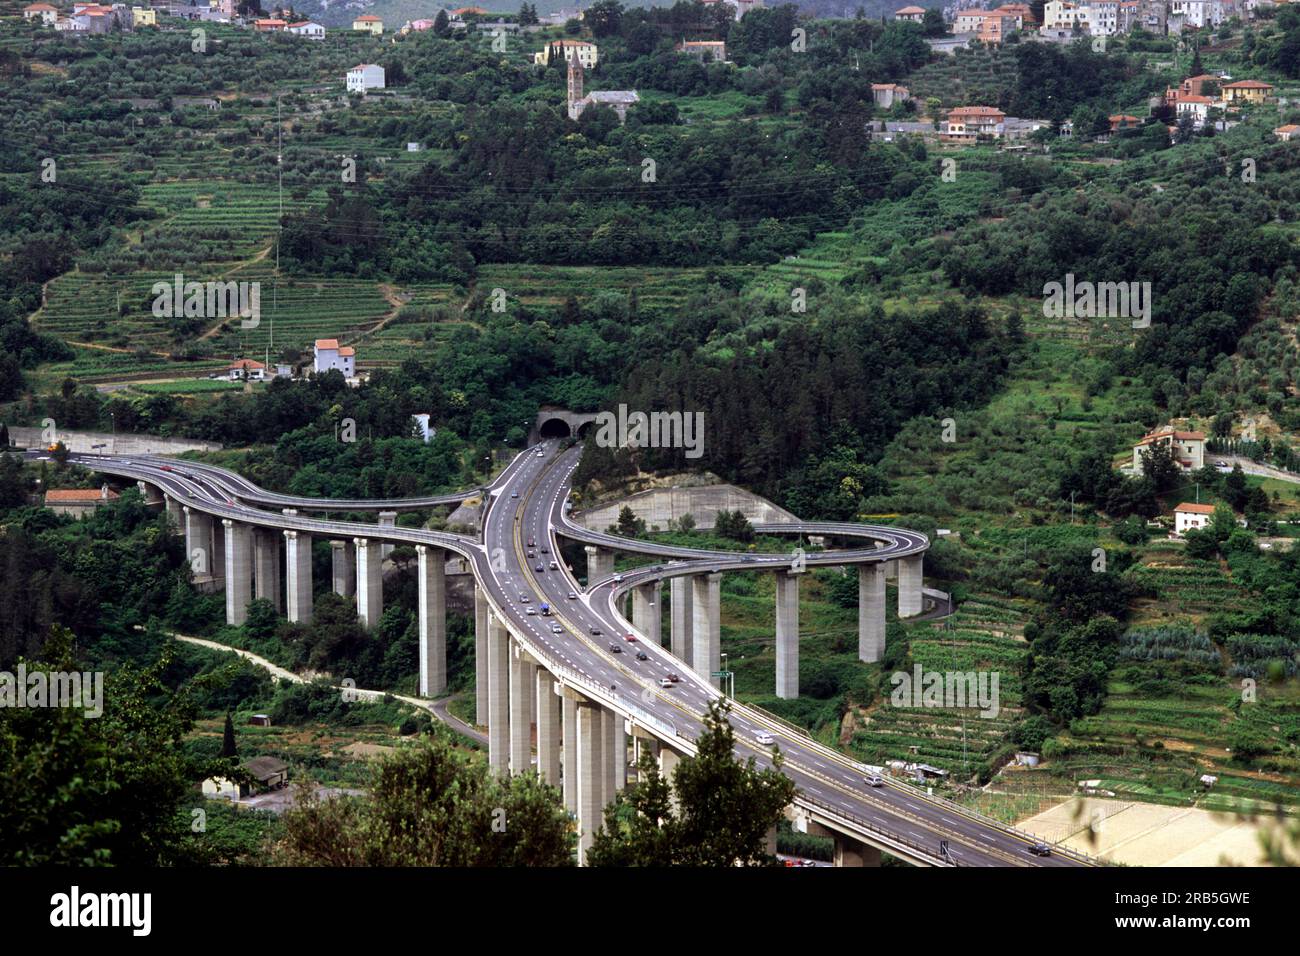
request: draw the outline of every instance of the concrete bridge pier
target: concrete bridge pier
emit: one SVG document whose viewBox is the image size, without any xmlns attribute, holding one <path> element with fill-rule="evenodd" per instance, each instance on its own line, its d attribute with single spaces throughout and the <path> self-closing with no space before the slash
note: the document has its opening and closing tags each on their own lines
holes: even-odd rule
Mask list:
<svg viewBox="0 0 1300 956">
<path fill-rule="evenodd" d="M 605 736 L 603 726 L 602 708 L 599 704 L 581 699 L 576 706 L 577 782 L 578 825 L 579 829 L 578 859 L 579 865 L 585 865 L 587 852 L 594 841 L 594 834 L 602 826 L 604 780 L 603 757 Z"/>
<path fill-rule="evenodd" d="M 536 686 L 536 664 L 523 648 L 512 640 L 510 644 L 509 684 L 509 771 L 514 776 L 531 771 L 532 737 L 532 718 L 534 710 L 533 694 Z"/>
<path fill-rule="evenodd" d="M 720 573 L 707 573 L 691 576 L 692 604 L 692 667 L 698 675 L 709 681 L 715 688 L 720 686 L 720 678 L 711 676 L 720 669 Z"/>
<path fill-rule="evenodd" d="M 269 601 L 279 614 L 283 612 L 279 567 L 279 543 L 282 538 L 274 529 L 257 527 L 253 531 L 255 578 L 255 598 Z"/>
<path fill-rule="evenodd" d="M 418 594 L 419 691 L 421 696 L 432 697 L 443 693 L 447 686 L 446 643 L 446 596 L 445 573 L 446 550 L 421 544 L 416 546 L 418 565 L 417 575 Z"/>
<path fill-rule="evenodd" d="M 650 642 L 656 646 L 661 646 L 661 608 L 660 603 L 662 591 L 661 582 L 656 581 L 648 584 L 638 585 L 632 592 L 633 621 L 636 627 L 642 631 Z"/>
<path fill-rule="evenodd" d="M 786 571 L 777 571 L 775 575 L 776 611 L 776 696 L 785 699 L 796 699 L 799 694 L 799 575 Z"/>
<path fill-rule="evenodd" d="M 224 551 L 226 590 L 226 615 L 228 625 L 241 626 L 247 618 L 247 605 L 251 599 L 253 563 L 252 558 L 252 530 L 248 525 L 229 519 L 223 519 L 225 544 Z"/>
<path fill-rule="evenodd" d="M 866 662 L 877 662 L 883 659 L 886 643 L 886 570 L 883 562 L 858 565 L 859 625 L 858 651 L 860 660 Z"/>
<path fill-rule="evenodd" d="M 614 571 L 614 553 L 610 550 L 587 544 L 584 548 L 587 556 L 587 582 L 588 588 L 595 582 L 611 576 Z"/>
<path fill-rule="evenodd" d="M 692 591 L 690 579 L 684 576 L 670 578 L 670 648 L 672 655 L 690 664 L 692 651 L 691 626 L 693 622 Z"/>
<path fill-rule="evenodd" d="M 923 609 L 923 554 L 898 559 L 898 616 L 902 618 L 919 615 Z"/>
<path fill-rule="evenodd" d="M 224 587 L 226 576 L 226 536 L 222 525 L 214 519 L 212 523 L 212 547 L 210 567 L 213 579 L 217 582 L 219 587 Z"/>
<path fill-rule="evenodd" d="M 382 576 L 382 560 L 380 556 L 380 542 L 365 538 L 355 538 L 356 554 L 356 593 L 358 617 L 368 629 L 376 627 L 383 611 Z"/>
<path fill-rule="evenodd" d="M 475 723 L 480 726 L 487 726 L 489 718 L 489 676 L 488 627 L 489 607 L 485 593 L 475 580 L 474 587 L 475 609 L 475 692 L 476 710 Z"/>
<path fill-rule="evenodd" d="M 614 800 L 618 792 L 626 786 L 627 776 L 627 751 L 624 719 L 616 712 L 607 709 L 602 713 L 606 739 L 604 756 L 605 784 L 603 803 L 606 805 Z"/>
<path fill-rule="evenodd" d="M 185 522 L 184 507 L 179 500 L 167 495 L 165 499 L 166 512 L 170 523 L 174 528 L 177 533 L 183 533 L 185 526 Z"/>
<path fill-rule="evenodd" d="M 332 558 L 332 589 L 335 594 L 346 597 L 355 595 L 356 587 L 356 578 L 355 555 L 352 543 L 348 541 L 332 540 L 331 544 Z"/>
<path fill-rule="evenodd" d="M 394 528 L 396 525 L 397 511 L 382 511 L 378 513 L 378 526 L 381 528 Z M 390 543 L 384 543 L 381 547 L 381 558 L 386 559 L 393 550 L 395 546 Z"/>
<path fill-rule="evenodd" d="M 309 534 L 290 529 L 284 531 L 286 577 L 285 581 L 286 603 L 286 614 L 289 621 L 306 623 L 311 620 L 313 608 L 312 565 L 312 539 Z"/>
<path fill-rule="evenodd" d="M 561 771 L 562 699 L 551 674 L 543 667 L 536 667 L 535 672 L 535 687 L 537 742 L 537 770 L 543 782 L 557 787 L 561 785 Z"/>
<path fill-rule="evenodd" d="M 833 866 L 838 867 L 856 868 L 881 866 L 881 851 L 877 848 L 843 835 L 835 834 L 834 841 Z"/>
<path fill-rule="evenodd" d="M 577 704 L 581 697 L 572 691 L 557 684 L 557 690 L 561 695 L 562 731 L 562 790 L 565 809 L 576 816 L 578 812 L 578 743 Z"/>
<path fill-rule="evenodd" d="M 491 613 L 488 622 L 488 663 L 489 685 L 488 731 L 489 745 L 489 766 L 500 778 L 509 774 L 510 739 L 510 641 L 506 626 Z"/>
<path fill-rule="evenodd" d="M 208 580 L 215 576 L 213 567 L 214 555 L 212 544 L 213 534 L 213 520 L 208 514 L 183 506 L 184 529 L 186 549 L 195 580 Z"/>
<path fill-rule="evenodd" d="M 156 486 L 143 480 L 137 480 L 137 487 L 146 505 L 157 505 L 163 502 L 164 496 L 160 489 Z"/>
</svg>

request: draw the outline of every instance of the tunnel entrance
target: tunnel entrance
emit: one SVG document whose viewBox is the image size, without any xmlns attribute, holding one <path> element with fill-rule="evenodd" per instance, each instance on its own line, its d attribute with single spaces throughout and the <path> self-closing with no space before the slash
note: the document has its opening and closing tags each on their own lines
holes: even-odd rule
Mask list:
<svg viewBox="0 0 1300 956">
<path fill-rule="evenodd" d="M 567 438 L 571 436 L 569 425 L 561 418 L 550 418 L 543 422 L 539 429 L 539 434 L 542 439 Z"/>
</svg>

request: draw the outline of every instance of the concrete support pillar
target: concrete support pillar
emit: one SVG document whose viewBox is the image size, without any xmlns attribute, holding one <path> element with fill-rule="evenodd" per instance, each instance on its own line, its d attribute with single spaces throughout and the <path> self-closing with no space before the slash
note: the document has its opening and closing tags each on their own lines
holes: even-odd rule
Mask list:
<svg viewBox="0 0 1300 956">
<path fill-rule="evenodd" d="M 432 698 L 445 692 L 447 684 L 446 647 L 446 624 L 445 549 L 421 545 L 416 546 L 418 565 L 417 575 L 418 587 L 418 626 L 420 695 Z"/>
<path fill-rule="evenodd" d="M 509 676 L 509 767 L 511 774 L 518 775 L 531 771 L 533 698 L 536 682 L 535 673 L 536 667 L 522 648 L 511 641 Z"/>
<path fill-rule="evenodd" d="M 313 609 L 312 560 L 312 540 L 310 534 L 293 530 L 284 530 L 286 577 L 285 581 L 286 603 L 286 615 L 290 621 L 306 623 L 311 620 Z"/>
<path fill-rule="evenodd" d="M 537 742 L 537 770 L 543 782 L 556 786 L 561 786 L 561 737 L 562 731 L 561 698 L 556 692 L 554 677 L 544 668 L 538 666 L 535 670 L 535 687 Z"/>
<path fill-rule="evenodd" d="M 881 866 L 881 851 L 877 848 L 868 845 L 848 837 L 837 834 L 834 837 L 834 845 L 833 866 L 859 868 L 867 866 Z"/>
<path fill-rule="evenodd" d="M 578 823 L 580 834 L 578 848 L 578 865 L 585 865 L 587 851 L 592 845 L 595 833 L 602 825 L 602 810 L 603 773 L 602 758 L 604 747 L 602 708 L 597 704 L 583 701 L 577 704 L 576 721 L 577 725 L 578 801 Z"/>
<path fill-rule="evenodd" d="M 859 634 L 858 651 L 860 660 L 866 662 L 877 662 L 883 659 L 886 643 L 886 570 L 883 562 L 858 565 L 859 623 Z"/>
<path fill-rule="evenodd" d="M 612 710 L 605 710 L 604 721 L 607 741 L 606 750 L 606 780 L 607 788 L 605 796 L 606 805 L 614 800 L 618 792 L 626 786 L 627 778 L 627 752 L 626 737 L 623 717 Z"/>
<path fill-rule="evenodd" d="M 356 589 L 356 578 L 355 555 L 351 541 L 343 541 L 335 540 L 331 542 L 332 558 L 332 589 L 334 593 L 343 596 L 354 596 Z"/>
<path fill-rule="evenodd" d="M 228 624 L 238 626 L 246 622 L 247 608 L 252 592 L 252 551 L 250 526 L 230 519 L 223 519 L 225 545 L 224 550 L 226 589 L 226 615 Z"/>
<path fill-rule="evenodd" d="M 590 545 L 584 547 L 587 557 L 587 583 L 589 587 L 595 582 L 607 578 L 613 574 L 614 568 L 614 553 L 606 549 Z"/>
<path fill-rule="evenodd" d="M 211 516 L 186 506 L 183 508 L 186 549 L 195 579 L 206 580 L 215 576 L 214 562 L 215 556 L 212 545 L 213 535 L 213 524 Z"/>
<path fill-rule="evenodd" d="M 253 534 L 255 574 L 255 598 L 269 601 L 278 613 L 283 611 L 281 596 L 279 561 L 279 544 L 282 536 L 274 529 L 264 528 L 255 528 Z"/>
<path fill-rule="evenodd" d="M 577 702 L 568 692 L 561 697 L 562 725 L 562 784 L 564 807 L 576 816 L 578 812 L 578 755 Z"/>
<path fill-rule="evenodd" d="M 658 753 L 659 773 L 672 786 L 674 782 L 673 777 L 676 769 L 681 760 L 681 756 L 667 745 L 660 745 Z M 675 810 L 678 806 L 677 794 L 674 786 L 671 792 L 671 803 Z"/>
<path fill-rule="evenodd" d="M 656 646 L 661 646 L 661 582 L 656 581 L 651 583 L 636 586 L 632 592 L 633 623 L 646 637 L 649 642 Z"/>
<path fill-rule="evenodd" d="M 176 533 L 184 533 L 185 521 L 184 509 L 180 501 L 167 495 L 165 499 L 166 505 L 166 511 L 169 522 L 173 527 Z"/>
<path fill-rule="evenodd" d="M 777 829 L 774 825 L 766 834 L 766 843 L 765 848 L 767 853 L 772 856 L 775 856 L 778 850 L 778 838 Z"/>
<path fill-rule="evenodd" d="M 160 504 L 163 500 L 162 492 L 155 485 L 138 479 L 137 486 L 145 503 L 151 505 Z"/>
<path fill-rule="evenodd" d="M 693 620 L 691 580 L 683 576 L 671 578 L 670 583 L 671 606 L 670 611 L 670 649 L 672 654 L 688 664 L 690 663 L 692 650 L 691 631 Z"/>
<path fill-rule="evenodd" d="M 378 624 L 383 608 L 382 579 L 382 564 L 380 554 L 380 543 L 372 539 L 362 538 L 355 538 L 356 554 L 356 594 L 358 617 L 367 628 L 373 628 Z"/>
<path fill-rule="evenodd" d="M 475 582 L 474 586 L 475 608 L 475 686 L 476 714 L 475 723 L 480 726 L 488 725 L 489 701 L 488 630 L 489 606 L 483 589 Z"/>
<path fill-rule="evenodd" d="M 488 722 L 489 756 L 489 767 L 500 777 L 508 776 L 509 770 L 510 720 L 510 688 L 509 684 L 510 658 L 509 636 L 505 626 L 493 615 L 489 617 L 488 650 L 489 696 Z"/>
<path fill-rule="evenodd" d="M 922 613 L 923 607 L 922 589 L 923 585 L 923 554 L 918 554 L 913 556 L 899 559 L 898 566 L 898 614 L 900 618 L 910 617 Z"/>
<path fill-rule="evenodd" d="M 226 541 L 223 526 L 214 519 L 212 523 L 212 559 L 210 564 L 212 577 L 219 582 L 224 582 L 226 575 Z"/>
<path fill-rule="evenodd" d="M 720 587 L 721 574 L 709 573 L 692 576 L 692 667 L 698 675 L 705 678 L 715 687 L 720 686 L 720 678 L 712 676 L 720 667 L 720 627 L 719 623 Z"/>
<path fill-rule="evenodd" d="M 799 575 L 779 570 L 775 575 L 776 605 L 776 696 L 785 699 L 797 699 L 799 692 Z"/>
<path fill-rule="evenodd" d="M 396 526 L 397 511 L 381 511 L 378 515 L 378 526 L 382 528 L 392 528 Z M 390 543 L 384 543 L 381 547 L 381 558 L 386 559 L 395 547 Z"/>
</svg>

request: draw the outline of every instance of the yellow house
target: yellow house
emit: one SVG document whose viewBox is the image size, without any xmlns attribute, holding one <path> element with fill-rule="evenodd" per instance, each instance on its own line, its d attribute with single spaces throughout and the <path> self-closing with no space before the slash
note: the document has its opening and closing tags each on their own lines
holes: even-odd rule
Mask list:
<svg viewBox="0 0 1300 956">
<path fill-rule="evenodd" d="M 564 63 L 568 63 L 575 53 L 581 66 L 587 70 L 594 69 L 598 60 L 598 49 L 596 44 L 587 41 L 568 39 L 562 39 L 547 43 L 541 51 L 534 54 L 534 64 L 549 66 L 553 57 L 558 57 Z"/>
<path fill-rule="evenodd" d="M 1256 104 L 1264 103 L 1271 94 L 1273 89 L 1273 85 L 1255 80 L 1244 80 L 1223 85 L 1221 89 L 1222 100 L 1227 104 L 1251 103 Z"/>
<path fill-rule="evenodd" d="M 156 11 L 151 8 L 132 7 L 132 24 L 134 28 L 145 26 L 157 26 Z"/>
<path fill-rule="evenodd" d="M 381 18 L 377 16 L 367 14 L 356 17 L 353 22 L 352 27 L 354 31 L 361 31 L 368 32 L 377 36 L 383 34 L 383 22 Z"/>
</svg>

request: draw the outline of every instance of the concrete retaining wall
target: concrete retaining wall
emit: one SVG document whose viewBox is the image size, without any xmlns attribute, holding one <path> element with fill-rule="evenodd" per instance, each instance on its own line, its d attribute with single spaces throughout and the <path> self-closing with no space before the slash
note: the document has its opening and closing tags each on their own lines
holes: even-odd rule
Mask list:
<svg viewBox="0 0 1300 956">
<path fill-rule="evenodd" d="M 798 520 L 794 515 L 761 497 L 730 484 L 698 487 L 679 487 L 647 490 L 617 501 L 572 514 L 573 519 L 589 529 L 603 531 L 617 522 L 621 508 L 625 505 L 646 522 L 647 529 L 667 530 L 669 520 L 677 520 L 686 514 L 693 515 L 697 528 L 704 530 L 713 529 L 719 510 L 740 511 L 753 523 L 789 522 Z"/>
<path fill-rule="evenodd" d="M 57 438 L 73 453 L 108 453 L 121 455 L 142 454 L 179 454 L 186 451 L 216 451 L 222 448 L 221 444 L 180 438 L 167 438 L 155 436 L 122 433 L 116 434 L 58 429 Z M 11 426 L 9 430 L 11 441 L 17 445 L 33 448 L 43 447 L 42 428 Z M 103 444 L 103 448 L 92 447 Z"/>
</svg>

